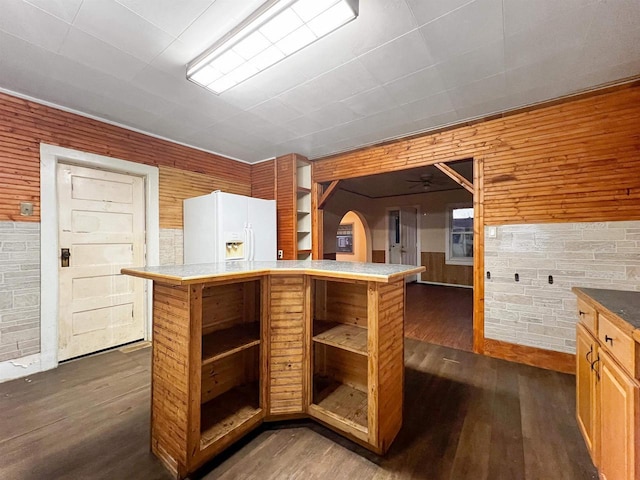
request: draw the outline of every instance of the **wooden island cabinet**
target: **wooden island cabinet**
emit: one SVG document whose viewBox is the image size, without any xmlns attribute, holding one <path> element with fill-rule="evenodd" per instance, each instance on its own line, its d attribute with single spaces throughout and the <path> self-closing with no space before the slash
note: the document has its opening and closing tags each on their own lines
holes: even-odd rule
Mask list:
<svg viewBox="0 0 640 480">
<path fill-rule="evenodd" d="M 640 293 L 635 292 L 582 288 L 573 288 L 578 298 L 578 308 L 579 322 L 577 326 L 576 418 L 594 463 L 598 468 L 601 478 L 605 480 L 637 480 L 640 476 Z"/>
<path fill-rule="evenodd" d="M 123 269 L 123 273 L 153 280 L 153 320 L 151 449 L 178 478 L 183 478 L 263 422 L 310 417 L 379 454 L 385 453 L 402 425 L 405 277 L 423 271 L 424 267 L 327 261 L 282 261 L 278 262 L 246 262 Z"/>
</svg>

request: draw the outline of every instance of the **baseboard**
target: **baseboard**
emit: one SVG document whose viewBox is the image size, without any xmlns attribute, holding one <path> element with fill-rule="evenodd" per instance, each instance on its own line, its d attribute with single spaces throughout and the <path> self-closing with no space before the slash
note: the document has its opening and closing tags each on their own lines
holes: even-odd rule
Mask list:
<svg viewBox="0 0 640 480">
<path fill-rule="evenodd" d="M 501 341 L 484 338 L 484 354 L 492 357 L 564 373 L 575 374 L 576 366 L 575 355 L 561 352 L 552 351 L 534 347 L 519 345 Z"/>
<path fill-rule="evenodd" d="M 437 282 L 427 281 L 418 280 L 417 283 L 422 284 L 431 285 L 442 286 L 455 287 L 473 289 L 473 285 L 467 285 L 453 284 Z"/>
<path fill-rule="evenodd" d="M 43 371 L 40 355 L 39 353 L 6 361 L 0 363 L 0 383 L 24 377 Z"/>
</svg>

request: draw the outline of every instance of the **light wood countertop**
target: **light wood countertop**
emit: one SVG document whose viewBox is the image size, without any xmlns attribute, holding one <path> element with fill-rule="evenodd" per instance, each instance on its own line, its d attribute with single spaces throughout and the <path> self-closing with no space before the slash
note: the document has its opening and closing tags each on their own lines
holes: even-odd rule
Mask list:
<svg viewBox="0 0 640 480">
<path fill-rule="evenodd" d="M 349 280 L 370 281 L 386 283 L 411 275 L 417 274 L 426 270 L 424 266 L 350 262 L 341 262 L 329 260 L 310 261 L 224 262 L 203 264 L 142 267 L 138 268 L 123 268 L 120 273 L 152 280 L 161 283 L 173 285 L 185 285 L 220 280 L 229 280 L 238 279 L 261 275 L 283 275 L 300 274 Z"/>
</svg>

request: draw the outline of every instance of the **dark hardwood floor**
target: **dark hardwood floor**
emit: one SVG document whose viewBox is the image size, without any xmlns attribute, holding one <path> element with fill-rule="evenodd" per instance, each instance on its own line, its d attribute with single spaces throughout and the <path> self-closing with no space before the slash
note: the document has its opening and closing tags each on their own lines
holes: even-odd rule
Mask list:
<svg viewBox="0 0 640 480">
<path fill-rule="evenodd" d="M 405 337 L 425 342 L 471 352 L 473 345 L 473 290 L 469 288 L 452 287 L 413 283 L 407 285 L 407 294 L 405 324 Z"/>
<path fill-rule="evenodd" d="M 377 456 L 312 422 L 265 426 L 204 467 L 194 478 L 275 480 L 292 479 L 361 479 L 488 480 L 597 479 L 596 474 L 574 420 L 574 377 L 407 339 L 406 344 L 406 377 L 405 424 L 386 457 Z M 172 478 L 149 452 L 149 348 L 128 353 L 113 351 L 61 365 L 58 369 L 0 385 L 0 478 L 4 480 L 78 479 L 167 479 Z"/>
</svg>

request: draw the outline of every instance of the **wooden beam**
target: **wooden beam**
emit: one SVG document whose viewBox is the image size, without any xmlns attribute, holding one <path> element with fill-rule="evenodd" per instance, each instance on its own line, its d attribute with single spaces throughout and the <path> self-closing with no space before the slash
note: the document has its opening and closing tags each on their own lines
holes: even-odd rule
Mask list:
<svg viewBox="0 0 640 480">
<path fill-rule="evenodd" d="M 474 297 L 473 324 L 473 352 L 479 354 L 483 354 L 485 345 L 484 310 L 485 303 L 484 296 L 485 289 L 484 264 L 484 228 L 485 224 L 484 215 L 484 159 L 480 157 L 475 157 L 473 168 L 475 191 L 473 195 L 474 216 L 473 269 L 473 293 Z"/>
<path fill-rule="evenodd" d="M 443 163 L 435 163 L 434 166 L 440 170 L 472 194 L 474 194 L 474 188 L 473 184 L 460 174 L 447 165 Z"/>
<path fill-rule="evenodd" d="M 340 181 L 341 180 L 335 180 L 331 182 L 331 183 L 326 189 L 323 193 L 318 202 L 318 209 L 323 209 L 326 203 L 333 194 L 337 188 Z"/>
</svg>

